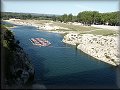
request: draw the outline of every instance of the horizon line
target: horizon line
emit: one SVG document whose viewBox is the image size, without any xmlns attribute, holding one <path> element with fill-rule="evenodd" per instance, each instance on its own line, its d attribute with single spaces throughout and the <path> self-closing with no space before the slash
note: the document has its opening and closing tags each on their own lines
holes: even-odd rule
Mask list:
<svg viewBox="0 0 120 90">
<path fill-rule="evenodd" d="M 19 13 L 23 14 L 21 13 L 25 14 L 23 13 L 28 14 L 38 14 L 51 15 L 61 15 L 68 14 L 67 15 L 71 14 L 75 16 L 77 16 L 72 13 L 68 13 L 70 14 L 65 13 L 63 14 L 58 14 L 46 13 L 39 13 L 35 12 L 37 13 L 33 12 L 20 12 L 8 11 L 1 11 L 1 14 L 3 12 L 8 13 L 6 12 L 13 13 Z M 115 11 L 105 12 L 101 12 L 97 11 L 97 12 L 102 13 L 106 13 L 119 12 L 119 10 Z M 96 11 L 94 10 L 84 10 L 87 11 Z M 85 11 L 80 11 L 83 12 Z M 80 13 L 80 12 L 79 11 L 79 13 Z"/>
</svg>

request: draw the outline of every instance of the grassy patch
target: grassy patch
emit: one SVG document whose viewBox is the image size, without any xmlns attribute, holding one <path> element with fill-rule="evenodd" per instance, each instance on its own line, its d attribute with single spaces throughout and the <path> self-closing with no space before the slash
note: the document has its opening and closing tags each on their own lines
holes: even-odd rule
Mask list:
<svg viewBox="0 0 120 90">
<path fill-rule="evenodd" d="M 64 28 L 68 28 L 69 29 L 64 29 L 50 30 L 53 31 L 63 31 L 67 32 L 71 31 L 82 34 L 88 34 L 101 35 L 105 35 L 103 36 L 118 34 L 118 32 L 113 30 L 103 29 L 90 26 L 83 26 L 77 25 L 67 24 L 59 22 L 51 22 L 51 20 L 36 20 L 36 24 L 40 24 L 44 25 L 46 23 L 53 23 L 51 25 L 55 26 L 59 26 Z"/>
<path fill-rule="evenodd" d="M 70 24 L 66 24 L 58 22 L 53 22 L 53 25 L 61 26 L 62 27 L 70 29 L 70 31 L 87 31 L 95 29 L 99 29 L 94 27 L 89 26 L 85 27 L 87 26 L 82 26 L 78 25 L 80 26 L 75 25 L 77 26 Z"/>
<path fill-rule="evenodd" d="M 97 35 L 104 35 L 104 36 L 117 34 L 117 32 L 112 30 L 106 30 L 102 29 L 104 30 L 99 30 L 88 32 L 86 33 Z"/>
<path fill-rule="evenodd" d="M 35 20 L 36 24 L 40 24 L 44 25 L 46 23 L 50 23 L 52 21 L 48 20 L 36 20 L 36 22 Z"/>
<path fill-rule="evenodd" d="M 13 27 L 13 25 L 9 24 L 3 24 L 4 27 Z"/>
</svg>

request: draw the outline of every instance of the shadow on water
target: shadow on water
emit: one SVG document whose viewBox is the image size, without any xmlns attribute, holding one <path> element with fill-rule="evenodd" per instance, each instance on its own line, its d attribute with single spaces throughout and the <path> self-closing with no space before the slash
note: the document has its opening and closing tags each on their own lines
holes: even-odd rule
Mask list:
<svg viewBox="0 0 120 90">
<path fill-rule="evenodd" d="M 117 69 L 116 76 L 117 81 L 117 85 L 119 88 L 120 90 L 120 64 Z"/>
<path fill-rule="evenodd" d="M 38 79 L 40 81 L 39 84 L 43 84 L 41 81 L 44 81 L 44 79 L 45 78 L 44 75 L 49 72 L 49 69 L 45 69 L 44 61 L 46 60 L 44 57 L 39 57 L 39 59 L 36 59 L 36 60 L 39 60 L 39 64 L 38 61 L 35 62 L 31 61 L 32 63 L 35 63 L 33 65 L 35 69 L 35 76 L 36 78 L 34 79 L 34 83 L 37 83 L 38 82 Z M 32 61 L 33 57 L 32 58 L 30 58 Z M 30 57 L 30 56 L 29 56 Z M 35 59 L 34 59 L 35 60 Z M 38 69 L 39 69 L 39 70 Z"/>
<path fill-rule="evenodd" d="M 58 76 L 52 76 L 48 78 L 47 78 L 42 82 L 46 83 L 44 84 L 48 89 L 55 88 L 86 88 L 84 89 L 89 88 L 99 88 L 104 89 L 102 88 L 114 89 L 118 89 L 117 84 L 116 86 L 117 81 L 116 83 L 116 78 L 114 77 L 115 78 L 110 78 L 116 75 L 114 72 L 114 74 L 110 71 L 107 72 L 105 71 L 106 72 L 102 71 L 107 69 L 104 68 L 104 69 L 100 69 L 87 71 L 77 73 L 69 74 Z M 98 80 L 95 79 L 98 78 Z M 52 82 L 49 82 L 50 81 Z"/>
<path fill-rule="evenodd" d="M 79 51 L 81 51 L 76 47 L 80 44 L 73 45 L 69 45 L 71 44 L 64 43 L 65 47 L 68 47 L 76 49 L 75 50 L 75 55 L 77 56 Z"/>
</svg>

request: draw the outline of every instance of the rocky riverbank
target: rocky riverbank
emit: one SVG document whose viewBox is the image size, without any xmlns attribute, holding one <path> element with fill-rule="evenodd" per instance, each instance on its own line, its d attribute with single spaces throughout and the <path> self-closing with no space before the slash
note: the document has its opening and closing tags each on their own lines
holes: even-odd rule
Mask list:
<svg viewBox="0 0 120 90">
<path fill-rule="evenodd" d="M 2 39 L 2 45 L 4 60 L 2 60 L 4 74 L 3 77 L 4 78 L 2 82 L 3 86 L 3 88 L 10 89 L 15 89 L 13 88 L 18 89 L 23 88 L 28 85 L 32 85 L 34 78 L 34 68 L 31 63 L 28 57 L 24 51 L 19 45 L 19 41 L 16 41 L 13 34 L 12 33 L 12 32 L 4 27 L 2 27 L 2 35 L 1 33 Z"/>
<path fill-rule="evenodd" d="M 96 35 L 96 36 L 92 34 L 85 34 L 69 33 L 71 34 L 66 34 L 68 35 L 64 36 L 63 42 L 66 43 L 73 45 L 77 45 L 77 48 L 81 50 L 91 56 L 97 59 L 112 65 L 115 66 L 116 66 L 120 65 L 119 54 L 119 46 L 118 48 L 119 44 L 118 46 L 119 39 L 118 41 L 119 37 L 117 36 L 108 36 Z"/>
<path fill-rule="evenodd" d="M 111 34 L 110 32 L 108 35 L 106 34 L 108 36 L 104 36 L 101 34 L 99 35 L 95 34 L 97 35 L 89 34 L 80 34 L 80 32 L 76 31 L 68 30 L 71 28 L 65 28 L 58 26 L 60 25 L 56 26 L 50 23 L 54 23 L 52 21 L 48 23 L 44 22 L 45 23 L 40 23 L 39 21 L 25 20 L 13 19 L 9 19 L 11 20 L 7 20 L 8 22 L 19 25 L 23 25 L 34 26 L 45 31 L 54 33 L 58 33 L 67 34 L 66 36 L 64 37 L 63 42 L 73 45 L 76 45 L 77 43 L 77 48 L 81 50 L 91 56 L 97 59 L 112 65 L 116 66 L 120 64 L 119 60 L 118 41 L 119 43 L 118 39 L 118 35 L 113 33 Z M 100 31 L 96 29 L 97 30 L 87 30 L 89 31 L 82 30 L 83 28 L 82 26 L 81 30 L 85 33 L 86 31 L 86 33 L 94 31 L 101 33 L 105 31 L 106 30 L 104 30 L 100 32 Z M 113 29 L 113 27 L 111 28 L 105 26 L 105 28 L 109 29 Z M 74 24 L 76 25 L 82 25 L 80 24 Z M 116 30 L 115 28 L 114 32 Z M 58 30 L 61 29 L 63 30 Z M 75 23 L 71 23 L 73 24 Z M 68 35 L 67 33 L 69 33 Z"/>
</svg>

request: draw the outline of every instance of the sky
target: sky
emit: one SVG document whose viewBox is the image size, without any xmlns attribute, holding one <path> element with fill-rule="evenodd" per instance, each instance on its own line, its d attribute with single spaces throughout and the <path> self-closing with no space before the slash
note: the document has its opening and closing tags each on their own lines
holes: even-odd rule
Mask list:
<svg viewBox="0 0 120 90">
<path fill-rule="evenodd" d="M 71 14 L 76 15 L 80 12 L 85 11 L 99 11 L 100 13 L 109 12 L 119 11 L 119 0 L 84 0 L 80 1 L 76 0 L 71 1 L 69 0 L 70 1 L 64 0 L 66 1 L 60 0 L 62 1 L 58 0 L 60 1 L 54 0 L 49 0 L 51 1 L 47 0 L 46 1 L 40 0 L 2 0 L 2 11 L 7 12 L 16 12 L 31 13 L 48 14 L 55 14 L 60 15 L 73 13 Z"/>
</svg>

